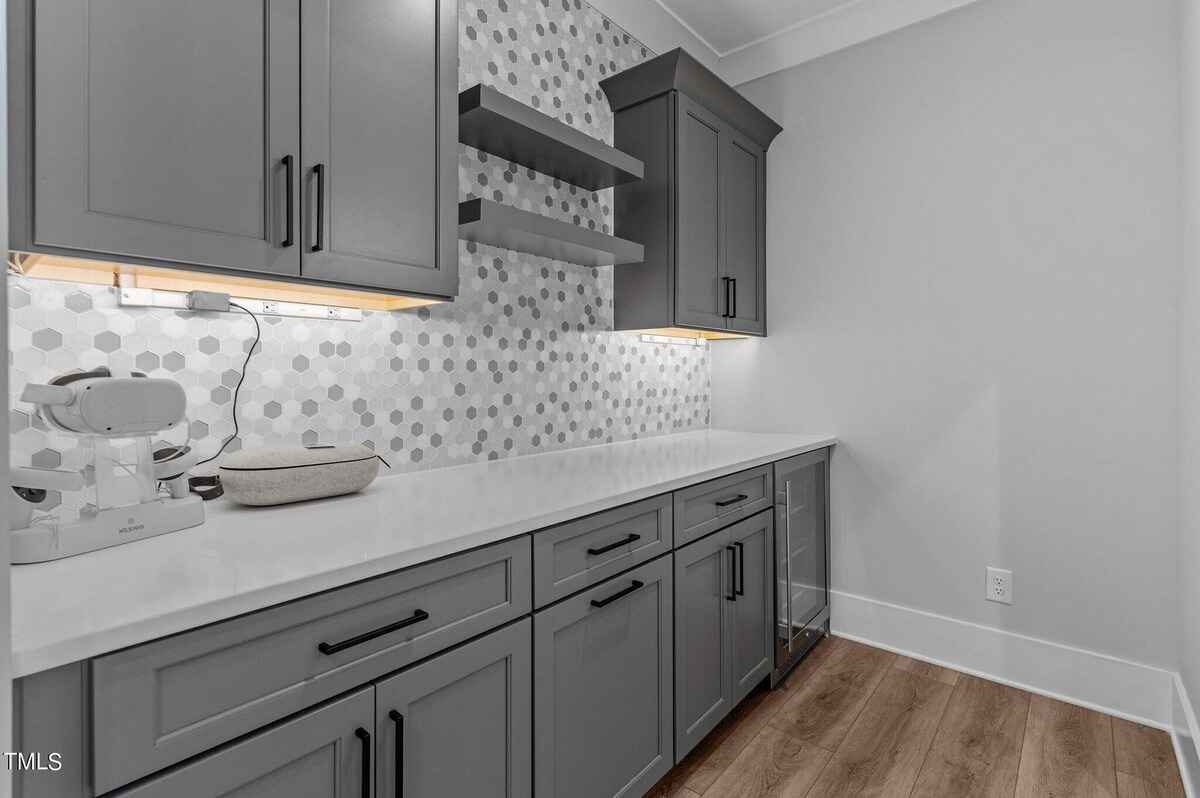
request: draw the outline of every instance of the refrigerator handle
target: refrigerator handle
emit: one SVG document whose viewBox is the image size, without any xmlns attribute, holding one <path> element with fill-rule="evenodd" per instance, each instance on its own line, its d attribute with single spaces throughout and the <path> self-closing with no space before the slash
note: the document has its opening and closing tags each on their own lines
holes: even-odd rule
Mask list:
<svg viewBox="0 0 1200 798">
<path fill-rule="evenodd" d="M 791 500 L 791 480 L 786 480 L 784 486 L 784 502 L 782 506 L 783 518 L 785 573 L 784 595 L 786 607 L 787 633 L 787 649 L 790 656 L 793 649 L 794 633 L 793 623 L 792 578 L 792 546 L 790 524 Z"/>
</svg>

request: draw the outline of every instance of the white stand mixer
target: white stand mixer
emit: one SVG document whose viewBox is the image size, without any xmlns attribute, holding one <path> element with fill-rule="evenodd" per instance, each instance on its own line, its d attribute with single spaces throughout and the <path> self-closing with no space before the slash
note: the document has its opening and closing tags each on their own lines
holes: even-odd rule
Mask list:
<svg viewBox="0 0 1200 798">
<path fill-rule="evenodd" d="M 66 373 L 45 385 L 26 385 L 20 400 L 36 405 L 38 414 L 52 427 L 79 437 L 88 451 L 87 464 L 80 472 L 22 467 L 11 469 L 11 481 L 16 497 L 9 502 L 12 526 L 11 559 L 14 564 L 52 560 L 196 526 L 204 522 L 203 500 L 187 491 L 187 471 L 198 459 L 188 447 L 167 449 L 158 460 L 152 450 L 151 435 L 178 427 L 186 415 L 186 397 L 181 386 L 172 380 L 151 378 L 139 373 L 116 374 L 103 367 L 94 371 Z M 34 513 L 48 490 L 78 490 L 94 487 L 95 497 L 70 520 Z M 159 483 L 165 484 L 167 491 L 160 494 Z M 129 441 L 122 447 L 115 442 L 122 439 Z"/>
</svg>

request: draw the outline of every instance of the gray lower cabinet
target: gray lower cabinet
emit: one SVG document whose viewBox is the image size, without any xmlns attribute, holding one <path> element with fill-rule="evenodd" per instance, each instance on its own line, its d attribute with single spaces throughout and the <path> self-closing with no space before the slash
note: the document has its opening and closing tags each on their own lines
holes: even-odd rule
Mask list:
<svg viewBox="0 0 1200 798">
<path fill-rule="evenodd" d="M 735 600 L 730 607 L 733 622 L 730 626 L 733 701 L 736 705 L 768 676 L 773 668 L 774 646 L 774 590 L 773 571 L 774 559 L 773 512 L 768 510 L 733 526 L 729 529 L 730 542 L 734 546 L 737 566 L 736 573 Z"/>
<path fill-rule="evenodd" d="M 672 767 L 672 621 L 673 613 L 672 558 L 666 555 L 534 614 L 534 732 L 535 794 L 541 798 L 611 798 L 615 796 L 641 796 Z"/>
<path fill-rule="evenodd" d="M 94 778 L 97 792 L 108 791 L 423 659 L 527 614 L 531 609 L 530 540 L 526 536 L 418 566 L 100 657 L 92 661 L 92 719 L 95 755 Z"/>
<path fill-rule="evenodd" d="M 527 618 L 376 684 L 377 795 L 410 798 L 447 798 L 458 795 L 473 798 L 528 798 L 532 793 L 532 706 L 531 621 Z"/>
<path fill-rule="evenodd" d="M 681 761 L 730 711 L 734 706 L 769 675 L 773 664 L 773 514 L 768 510 L 681 548 L 675 554 L 676 609 L 675 630 L 675 761 Z"/>
<path fill-rule="evenodd" d="M 732 570 L 735 566 L 734 555 L 727 532 L 719 532 L 676 550 L 674 560 L 676 596 L 675 627 L 675 757 L 678 762 L 717 725 L 733 706 L 730 654 L 729 645 L 731 617 L 726 605 L 734 602 Z"/>
<path fill-rule="evenodd" d="M 375 753 L 372 731 L 375 714 L 372 689 L 367 687 L 156 777 L 114 794 L 114 798 L 211 798 L 216 795 L 228 798 L 370 798 L 374 793 L 372 761 Z"/>
</svg>

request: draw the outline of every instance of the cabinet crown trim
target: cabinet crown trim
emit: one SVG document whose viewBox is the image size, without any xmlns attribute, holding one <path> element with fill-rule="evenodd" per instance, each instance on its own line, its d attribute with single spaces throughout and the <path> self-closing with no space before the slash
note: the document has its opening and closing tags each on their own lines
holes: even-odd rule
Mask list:
<svg viewBox="0 0 1200 798">
<path fill-rule="evenodd" d="M 765 151 L 783 128 L 731 86 L 709 70 L 682 48 L 677 48 L 652 59 L 641 63 L 602 81 L 600 85 L 607 98 L 614 113 L 672 90 L 684 93 L 730 123 L 735 125 Z"/>
</svg>

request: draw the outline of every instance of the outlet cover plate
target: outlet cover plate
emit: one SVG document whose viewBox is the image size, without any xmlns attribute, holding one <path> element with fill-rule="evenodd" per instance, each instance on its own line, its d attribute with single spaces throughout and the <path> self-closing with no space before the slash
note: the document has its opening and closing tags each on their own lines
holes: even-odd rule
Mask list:
<svg viewBox="0 0 1200 798">
<path fill-rule="evenodd" d="M 1013 576 L 1012 571 L 988 566 L 986 574 L 985 598 L 990 601 L 1011 605 L 1013 601 Z"/>
</svg>

